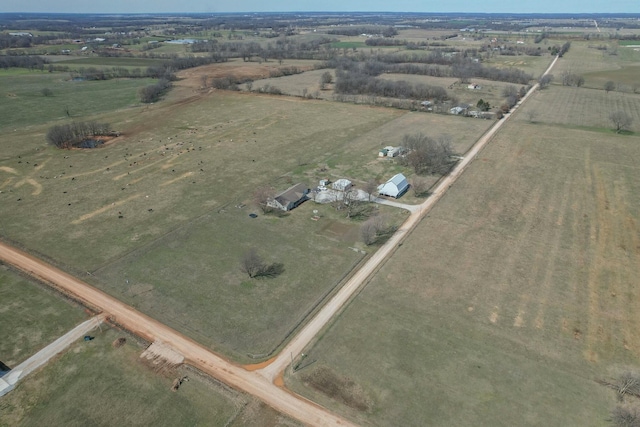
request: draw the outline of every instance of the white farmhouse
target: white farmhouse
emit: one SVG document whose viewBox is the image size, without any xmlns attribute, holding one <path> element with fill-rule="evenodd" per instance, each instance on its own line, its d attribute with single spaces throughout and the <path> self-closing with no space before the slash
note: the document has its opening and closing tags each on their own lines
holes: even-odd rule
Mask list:
<svg viewBox="0 0 640 427">
<path fill-rule="evenodd" d="M 385 183 L 378 186 L 378 191 L 380 195 L 390 196 L 391 197 L 398 198 L 404 194 L 409 188 L 409 184 L 406 178 L 402 173 L 397 174 Z"/>
</svg>

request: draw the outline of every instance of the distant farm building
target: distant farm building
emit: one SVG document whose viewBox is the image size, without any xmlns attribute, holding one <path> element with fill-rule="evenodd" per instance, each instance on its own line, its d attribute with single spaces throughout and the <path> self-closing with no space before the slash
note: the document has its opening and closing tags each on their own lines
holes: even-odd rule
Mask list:
<svg viewBox="0 0 640 427">
<path fill-rule="evenodd" d="M 332 189 L 340 191 L 346 191 L 350 188 L 352 187 L 352 183 L 350 180 L 342 178 L 337 180 L 331 184 Z"/>
<path fill-rule="evenodd" d="M 304 184 L 299 183 L 278 194 L 267 201 L 267 205 L 284 211 L 290 211 L 308 199 L 308 195 L 310 191 Z"/>
<path fill-rule="evenodd" d="M 409 184 L 406 178 L 402 173 L 397 174 L 385 183 L 378 186 L 378 191 L 380 195 L 388 196 L 398 198 L 404 194 L 409 188 Z"/>
<path fill-rule="evenodd" d="M 479 90 L 483 87 L 477 84 L 469 84 L 467 87 L 468 89 L 473 90 Z"/>
<path fill-rule="evenodd" d="M 402 149 L 402 147 L 398 147 L 388 146 L 379 151 L 379 157 L 395 157 L 399 155 Z"/>
</svg>

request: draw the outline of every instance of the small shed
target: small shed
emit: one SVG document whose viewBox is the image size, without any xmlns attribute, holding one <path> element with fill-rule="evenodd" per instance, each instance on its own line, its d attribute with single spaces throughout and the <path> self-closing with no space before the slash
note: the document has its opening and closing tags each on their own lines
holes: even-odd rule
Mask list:
<svg viewBox="0 0 640 427">
<path fill-rule="evenodd" d="M 380 195 L 388 196 L 398 198 L 404 194 L 409 188 L 409 184 L 406 178 L 403 174 L 399 173 L 394 176 L 389 180 L 385 183 L 378 186 L 378 191 Z"/>
<path fill-rule="evenodd" d="M 345 191 L 352 187 L 353 184 L 350 180 L 342 178 L 337 180 L 331 184 L 332 189 L 340 191 Z"/>
<path fill-rule="evenodd" d="M 293 209 L 308 199 L 308 195 L 310 191 L 304 184 L 299 183 L 278 194 L 273 198 L 267 201 L 267 205 L 284 211 L 288 211 Z"/>
</svg>

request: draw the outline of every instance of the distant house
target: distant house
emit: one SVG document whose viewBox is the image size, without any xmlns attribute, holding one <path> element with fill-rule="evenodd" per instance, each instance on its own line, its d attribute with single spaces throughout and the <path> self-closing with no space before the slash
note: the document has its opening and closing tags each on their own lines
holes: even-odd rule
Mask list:
<svg viewBox="0 0 640 427">
<path fill-rule="evenodd" d="M 310 191 L 304 184 L 299 183 L 278 194 L 267 202 L 267 206 L 273 207 L 284 211 L 288 211 L 293 209 L 309 198 L 307 196 Z"/>
<path fill-rule="evenodd" d="M 463 107 L 459 106 L 455 106 L 449 110 L 450 114 L 458 115 L 463 114 L 465 110 Z"/>
<path fill-rule="evenodd" d="M 482 86 L 478 85 L 479 84 L 474 84 L 472 83 L 467 86 L 468 89 L 473 90 L 478 90 L 482 89 Z"/>
<path fill-rule="evenodd" d="M 332 189 L 340 191 L 345 191 L 352 187 L 352 183 L 350 180 L 342 178 L 337 180 L 331 184 Z"/>
<path fill-rule="evenodd" d="M 404 194 L 409 188 L 409 184 L 406 178 L 402 173 L 397 174 L 385 183 L 378 186 L 378 191 L 380 195 L 390 196 L 391 197 L 398 198 Z"/>
</svg>

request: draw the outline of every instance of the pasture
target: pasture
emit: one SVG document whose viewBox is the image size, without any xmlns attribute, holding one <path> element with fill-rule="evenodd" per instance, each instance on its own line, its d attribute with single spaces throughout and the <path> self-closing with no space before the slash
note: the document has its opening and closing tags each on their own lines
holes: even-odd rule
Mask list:
<svg viewBox="0 0 640 427">
<path fill-rule="evenodd" d="M 0 312 L 0 360 L 10 367 L 14 367 L 73 328 L 87 317 L 82 308 L 63 299 L 51 290 L 0 264 Z"/>
<path fill-rule="evenodd" d="M 45 145 L 42 126 L 31 132 L 23 131 L 1 139 L 6 154 L 0 167 L 0 203 L 4 235 L 107 291 L 231 357 L 249 362 L 248 353 L 258 356 L 270 352 L 362 256 L 350 248 L 359 245 L 358 221 L 349 220 L 329 206 L 314 206 L 308 202 L 284 218 L 272 216 L 252 219 L 247 214 L 257 212 L 251 199 L 256 188 L 267 185 L 280 192 L 298 181 L 312 186 L 321 178 L 335 179 L 363 156 L 375 160 L 382 140 L 357 138 L 378 129 L 404 113 L 387 109 L 276 97 L 217 92 L 199 97 L 179 98 L 180 93 L 191 93 L 188 88 L 177 88 L 167 101 L 150 107 L 102 115 L 124 135 L 100 149 L 61 151 Z M 254 245 L 269 262 L 283 263 L 285 272 L 276 279 L 251 281 L 238 271 L 241 253 Z M 405 215 L 401 210 L 380 208 L 397 224 Z M 395 166 L 377 170 L 386 179 Z M 313 208 L 319 210 L 323 218 L 312 222 Z M 348 176 L 357 182 L 365 176 Z"/>
<path fill-rule="evenodd" d="M 296 426 L 294 422 L 247 396 L 230 389 L 189 369 L 181 368 L 160 375 L 140 361 L 139 355 L 144 350 L 132 337 L 117 330 L 102 325 L 103 332 L 95 330 L 95 339 L 89 342 L 79 341 L 74 344 L 62 355 L 18 384 L 15 390 L 4 397 L 0 403 L 0 425 L 38 426 L 43 424 L 56 425 L 171 425 L 182 426 L 203 425 Z M 190 378 L 175 392 L 171 392 L 172 380 L 186 375 Z M 125 345 L 115 349 L 111 344 L 119 337 L 127 338 Z"/>
<path fill-rule="evenodd" d="M 635 284 L 640 271 L 640 246 L 637 223 L 640 218 L 640 140 L 635 136 L 621 136 L 540 123 L 531 125 L 521 116 L 504 128 L 333 325 L 321 337 L 318 343 L 304 352 L 313 363 L 286 378 L 291 388 L 360 422 L 376 425 L 604 425 L 615 402 L 614 395 L 594 380 L 610 377 L 622 367 L 640 368 L 639 290 Z M 350 384 L 352 399 L 345 399 L 335 388 L 339 383 Z M 562 115 L 563 105 L 548 104 L 552 115 Z"/>
<path fill-rule="evenodd" d="M 614 91 L 607 93 L 601 89 L 579 88 L 563 86 L 555 86 L 549 90 L 540 91 L 529 103 L 521 116 L 529 117 L 529 111 L 534 111 L 531 121 L 564 126 L 570 126 L 606 132 L 611 131 L 613 125 L 608 116 L 615 111 L 624 111 L 634 119 L 631 126 L 632 131 L 640 131 L 640 94 L 623 93 Z"/>
<path fill-rule="evenodd" d="M 14 73 L 10 70 L 6 71 L 0 70 L 0 81 L 4 90 L 0 94 L 0 115 L 3 119 L 0 123 L 0 128 L 4 133 L 3 138 L 7 138 L 6 132 L 42 124 L 71 118 L 75 120 L 88 120 L 91 116 L 139 104 L 138 89 L 154 82 L 154 79 L 117 79 L 105 81 L 73 81 L 68 73 L 52 73 L 36 71 L 25 73 Z M 49 89 L 52 96 L 43 96 L 42 89 Z"/>
</svg>

